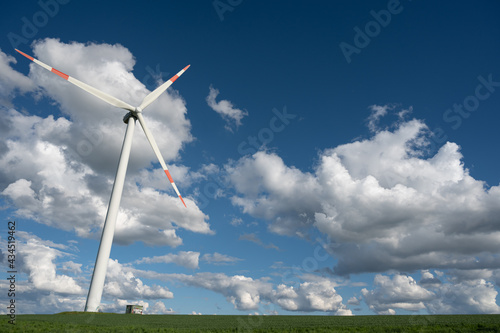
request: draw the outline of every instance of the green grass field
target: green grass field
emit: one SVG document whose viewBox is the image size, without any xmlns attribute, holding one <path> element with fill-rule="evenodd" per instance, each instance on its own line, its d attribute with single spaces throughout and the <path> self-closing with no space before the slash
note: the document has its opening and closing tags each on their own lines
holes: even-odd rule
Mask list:
<svg viewBox="0 0 500 333">
<path fill-rule="evenodd" d="M 193 315 L 142 315 L 99 313 L 63 313 L 51 315 L 18 315 L 14 325 L 8 323 L 8 317 L 1 321 L 0 332 L 130 332 L 500 332 L 500 315 L 468 315 L 404 316 L 360 316 L 348 317 L 326 316 L 242 316 L 210 315 L 203 316 Z"/>
</svg>

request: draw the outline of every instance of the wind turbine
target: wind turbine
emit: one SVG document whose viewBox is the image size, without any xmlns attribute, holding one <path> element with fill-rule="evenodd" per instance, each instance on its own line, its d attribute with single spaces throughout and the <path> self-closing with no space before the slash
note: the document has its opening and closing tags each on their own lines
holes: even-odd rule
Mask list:
<svg viewBox="0 0 500 333">
<path fill-rule="evenodd" d="M 190 65 L 187 66 L 171 78 L 145 97 L 139 106 L 135 107 L 76 79 L 16 49 L 15 50 L 19 53 L 47 70 L 52 72 L 89 93 L 112 105 L 130 111 L 124 116 L 123 120 L 127 125 L 114 184 L 112 190 L 95 265 L 85 307 L 86 312 L 98 312 L 103 290 L 108 262 L 112 244 L 118 211 L 122 194 L 126 172 L 128 164 L 135 124 L 138 119 L 144 132 L 172 186 L 185 207 L 187 207 L 173 180 L 158 147 L 154 138 L 146 125 L 141 112 L 158 98 L 166 89 L 188 69 Z"/>
</svg>

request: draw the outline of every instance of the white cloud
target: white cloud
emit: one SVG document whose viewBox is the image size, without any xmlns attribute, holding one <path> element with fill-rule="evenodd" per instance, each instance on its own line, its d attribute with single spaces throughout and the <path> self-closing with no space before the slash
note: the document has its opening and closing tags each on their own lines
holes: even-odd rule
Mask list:
<svg viewBox="0 0 500 333">
<path fill-rule="evenodd" d="M 164 302 L 159 301 L 154 304 L 153 305 L 149 311 L 148 309 L 148 314 L 175 314 L 176 312 L 171 308 L 167 308 L 164 303 Z"/>
<path fill-rule="evenodd" d="M 334 269 L 337 274 L 381 272 L 391 269 L 405 271 L 434 268 L 480 269 L 500 266 L 500 260 L 494 254 L 500 251 L 498 240 L 500 229 L 498 224 L 500 192 L 500 186 L 487 187 L 485 183 L 470 176 L 462 161 L 462 157 L 457 144 L 449 142 L 442 146 L 434 156 L 426 157 L 431 135 L 423 122 L 416 119 L 398 124 L 395 130 L 378 131 L 372 138 L 343 145 L 320 152 L 314 173 L 304 172 L 285 164 L 277 154 L 261 151 L 226 165 L 226 171 L 236 193 L 231 199 L 233 204 L 240 207 L 246 214 L 269 221 L 269 230 L 276 233 L 306 237 L 311 228 L 316 228 L 333 240 L 328 250 L 339 260 Z"/>
<path fill-rule="evenodd" d="M 60 274 L 58 270 L 65 271 L 68 264 L 67 262 L 63 264 L 62 268 L 56 262 L 57 258 L 68 256 L 69 254 L 53 247 L 51 242 L 47 242 L 36 237 L 28 233 L 21 232 L 17 232 L 18 238 L 22 243 L 18 244 L 16 262 L 19 267 L 19 270 L 24 272 L 29 276 L 28 281 L 38 291 L 69 295 L 80 295 L 85 293 L 84 289 L 80 286 L 74 277 L 64 274 Z"/>
<path fill-rule="evenodd" d="M 219 273 L 199 273 L 193 276 L 183 275 L 176 275 L 177 279 L 188 285 L 204 288 L 224 295 L 228 301 L 234 305 L 237 310 L 253 310 L 258 309 L 262 294 L 263 296 L 270 295 L 272 289 L 272 285 L 264 279 L 252 279 L 252 278 L 239 275 L 229 276 Z"/>
<path fill-rule="evenodd" d="M 68 161 L 63 149 L 52 142 L 68 135 L 72 124 L 62 117 L 56 120 L 52 117 L 42 118 L 35 116 L 25 116 L 13 110 L 7 111 L 0 111 L 9 123 L 9 131 L 0 134 L 8 149 L 0 157 L 2 194 L 10 199 L 18 209 L 17 214 L 23 217 L 31 218 L 39 222 L 65 230 L 75 229 L 78 233 L 83 229 L 90 229 L 97 226 L 103 209 L 102 202 L 90 193 L 85 183 L 85 177 L 92 175 L 92 171 L 86 166 L 80 163 Z"/>
<path fill-rule="evenodd" d="M 166 288 L 157 285 L 149 286 L 144 284 L 143 281 L 135 276 L 131 269 L 122 265 L 116 260 L 110 259 L 108 263 L 106 282 L 104 288 L 103 295 L 105 298 L 114 297 L 122 299 L 134 300 L 147 299 L 168 299 L 173 298 L 173 293 Z"/>
<path fill-rule="evenodd" d="M 446 314 L 496 314 L 500 313 L 500 308 L 497 304 L 497 298 L 498 293 L 493 284 L 482 279 L 467 281 L 454 284 L 450 283 L 443 284 L 437 289 L 439 296 L 427 305 L 428 309 L 431 313 Z"/>
<path fill-rule="evenodd" d="M 342 297 L 336 292 L 335 288 L 336 284 L 328 279 L 324 279 L 319 281 L 305 282 L 302 283 L 296 288 L 282 284 L 277 286 L 276 290 L 273 291 L 273 302 L 280 306 L 284 309 L 290 311 L 302 311 L 309 312 L 313 311 L 336 312 L 340 310 L 346 310 L 344 305 L 342 303 Z M 350 311 L 343 311 L 342 315 L 350 314 Z"/>
<path fill-rule="evenodd" d="M 226 164 L 226 170 L 230 181 L 235 188 L 243 196 L 233 196 L 231 200 L 233 204 L 241 207 L 244 213 L 271 221 L 270 229 L 274 232 L 287 235 L 302 234 L 302 228 L 310 225 L 314 217 L 313 212 L 321 209 L 321 204 L 318 198 L 318 194 L 321 189 L 319 184 L 313 175 L 301 171 L 292 167 L 287 167 L 279 156 L 261 151 L 256 153 L 252 156 L 244 157 L 234 163 Z"/>
<path fill-rule="evenodd" d="M 81 271 L 82 264 L 76 263 L 72 261 L 66 261 L 68 262 L 63 262 L 62 265 L 61 271 L 72 275 L 79 275 L 82 273 L 82 269 Z"/>
<path fill-rule="evenodd" d="M 147 244 L 158 245 L 169 245 L 174 247 L 181 244 L 182 240 L 176 233 L 176 228 L 182 228 L 193 232 L 212 235 L 214 231 L 210 229 L 210 225 L 205 221 L 209 218 L 198 207 L 192 199 L 184 198 L 187 208 L 183 206 L 178 197 L 168 195 L 147 187 L 140 188 L 135 184 L 130 184 L 124 191 L 121 204 L 123 214 L 118 216 L 118 219 L 115 234 L 116 241 L 123 244 L 129 244 L 135 241 L 142 241 Z"/>
<path fill-rule="evenodd" d="M 231 220 L 230 224 L 233 226 L 238 226 L 242 224 L 243 224 L 243 219 L 239 217 L 233 217 Z"/>
<path fill-rule="evenodd" d="M 373 311 L 379 314 L 395 314 L 397 310 L 417 311 L 424 310 L 433 314 L 459 314 L 500 313 L 500 308 L 496 302 L 497 292 L 492 284 L 478 277 L 480 273 L 474 277 L 472 273 L 467 273 L 470 279 L 458 282 L 452 275 L 448 282 L 442 282 L 428 271 L 422 271 L 422 279 L 418 284 L 412 277 L 399 274 L 394 275 L 393 278 L 379 274 L 374 277 L 374 290 L 363 289 L 362 294 L 365 301 Z"/>
<path fill-rule="evenodd" d="M 375 290 L 369 291 L 365 288 L 361 291 L 366 302 L 372 310 L 379 314 L 394 314 L 395 309 L 401 309 L 409 311 L 418 311 L 425 308 L 424 302 L 429 301 L 435 298 L 435 294 L 418 285 L 416 281 L 412 277 L 398 274 L 394 275 L 392 279 L 387 276 L 377 274 L 374 279 Z"/>
<path fill-rule="evenodd" d="M 237 128 L 242 124 L 241 121 L 244 117 L 248 115 L 248 112 L 235 108 L 231 102 L 227 100 L 220 100 L 219 102 L 215 102 L 220 90 L 213 88 L 211 85 L 209 88 L 209 94 L 206 99 L 209 106 L 216 112 L 221 115 L 226 122 L 225 128 L 231 131 L 235 128 Z"/>
<path fill-rule="evenodd" d="M 371 114 L 368 118 L 368 125 L 367 125 L 371 132 L 376 132 L 379 120 L 381 118 L 387 114 L 388 110 L 394 109 L 393 108 L 393 106 L 385 105 L 386 106 L 373 105 L 368 108 L 371 110 Z M 403 113 L 402 116 L 404 115 Z"/>
<path fill-rule="evenodd" d="M 75 297 L 72 295 L 68 296 L 54 293 L 49 293 L 45 295 L 40 295 L 33 301 L 27 301 L 23 300 L 23 305 L 21 305 L 22 312 L 20 313 L 25 314 L 42 313 L 53 314 L 58 312 L 71 311 L 83 311 L 85 304 L 85 297 Z M 23 298 L 25 296 L 23 292 Z M 28 304 L 24 304 L 25 301 Z"/>
<path fill-rule="evenodd" d="M 176 254 L 168 254 L 161 256 L 145 257 L 134 262 L 138 264 L 145 263 L 174 263 L 180 266 L 191 269 L 197 269 L 199 266 L 199 259 L 200 253 L 191 251 L 181 251 Z"/>
<path fill-rule="evenodd" d="M 356 306 L 360 304 L 361 300 L 362 299 L 353 296 L 353 297 L 350 298 L 347 302 L 347 304 L 352 305 L 356 305 Z"/>
</svg>

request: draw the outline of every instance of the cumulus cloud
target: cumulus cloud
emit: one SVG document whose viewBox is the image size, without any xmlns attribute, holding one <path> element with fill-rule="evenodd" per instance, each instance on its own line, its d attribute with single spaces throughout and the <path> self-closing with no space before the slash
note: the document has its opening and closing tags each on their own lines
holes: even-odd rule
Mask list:
<svg viewBox="0 0 500 333">
<path fill-rule="evenodd" d="M 442 284 L 437 290 L 439 296 L 427 305 L 429 312 L 439 314 L 496 314 L 500 313 L 500 308 L 497 304 L 497 298 L 498 293 L 492 283 L 482 279 L 477 279 L 454 284 L 450 283 Z"/>
<path fill-rule="evenodd" d="M 354 297 L 352 297 L 348 300 L 347 304 L 351 305 L 355 305 L 356 306 L 360 304 L 361 300 L 362 299 L 352 296 Z"/>
<path fill-rule="evenodd" d="M 227 100 L 221 100 L 217 103 L 216 99 L 219 94 L 219 90 L 212 87 L 211 85 L 209 88 L 209 94 L 206 98 L 208 105 L 216 112 L 221 115 L 226 122 L 225 128 L 230 131 L 233 131 L 233 128 L 238 128 L 242 124 L 241 121 L 244 117 L 248 115 L 249 112 L 235 108 L 231 102 Z"/>
<path fill-rule="evenodd" d="M 470 279 L 458 282 L 454 277 L 452 272 L 449 281 L 442 281 L 427 270 L 422 272 L 422 278 L 418 283 L 410 276 L 397 274 L 392 277 L 377 274 L 374 279 L 374 289 L 370 290 L 363 288 L 362 293 L 363 297 L 370 309 L 378 314 L 396 314 L 396 310 L 416 311 L 423 310 L 432 314 L 457 314 L 500 313 L 500 308 L 496 303 L 497 292 L 493 284 L 469 273 Z"/>
<path fill-rule="evenodd" d="M 221 273 L 199 273 L 195 275 L 187 275 L 177 274 L 172 277 L 188 285 L 207 289 L 224 295 L 228 301 L 234 305 L 237 310 L 253 310 L 258 309 L 260 303 L 263 297 L 270 297 L 272 290 L 272 284 L 265 279 L 254 279 L 250 277 L 246 277 L 241 275 L 228 276 Z"/>
<path fill-rule="evenodd" d="M 72 273 L 79 272 L 79 266 L 73 262 L 57 263 L 58 258 L 72 256 L 69 252 L 62 251 L 68 247 L 61 244 L 55 244 L 49 241 L 42 240 L 34 235 L 19 230 L 17 233 L 19 243 L 16 247 L 17 251 L 16 263 L 21 271 L 28 275 L 28 282 L 38 291 L 69 295 L 80 295 L 85 292 Z M 73 269 L 68 272 L 67 267 L 72 265 Z M 61 274 L 64 270 L 66 274 Z M 67 275 L 69 273 L 74 276 Z"/>
<path fill-rule="evenodd" d="M 0 110 L 4 122 L 8 122 L 9 131 L 0 133 L 7 147 L 4 153 L 0 155 L 1 177 L 1 194 L 10 199 L 17 209 L 17 214 L 23 217 L 31 218 L 39 222 L 66 230 L 74 229 L 78 232 L 83 228 L 91 229 L 97 225 L 104 208 L 102 202 L 97 198 L 92 196 L 87 187 L 84 180 L 87 175 L 91 175 L 92 171 L 85 165 L 80 163 L 67 161 L 63 149 L 51 140 L 55 137 L 63 137 L 69 134 L 70 122 L 63 118 L 55 119 L 51 117 L 43 118 L 36 116 L 25 116 L 14 110 L 7 111 Z"/>
<path fill-rule="evenodd" d="M 394 313 L 395 309 L 401 309 L 411 311 L 417 311 L 425 308 L 424 302 L 434 299 L 436 295 L 422 287 L 410 276 L 396 275 L 391 278 L 383 275 L 377 274 L 374 279 L 374 283 L 375 289 L 370 291 L 365 288 L 361 291 L 363 296 L 370 309 L 379 314 L 387 314 Z"/>
<path fill-rule="evenodd" d="M 164 302 L 159 301 L 155 303 L 147 313 L 150 314 L 175 314 L 176 312 L 171 308 L 167 308 L 164 303 Z"/>
<path fill-rule="evenodd" d="M 290 311 L 301 311 L 308 312 L 315 311 L 336 312 L 340 310 L 342 315 L 348 315 L 353 314 L 342 304 L 342 297 L 336 292 L 335 288 L 336 284 L 328 279 L 323 279 L 318 281 L 306 282 L 300 283 L 298 287 L 288 286 L 282 284 L 278 285 L 272 296 L 273 301 L 284 309 Z"/>
<path fill-rule="evenodd" d="M 19 216 L 61 229 L 75 231 L 79 236 L 97 238 L 102 229 L 125 129 L 122 119 L 124 111 L 112 107 L 25 59 L 30 68 L 29 77 L 8 69 L 8 95 L 39 89 L 42 96 L 51 102 L 51 115 L 45 117 L 21 113 L 12 108 L 0 107 L 0 194 L 10 202 Z M 120 244 L 128 244 L 139 241 L 152 245 L 168 245 L 173 247 L 183 244 L 175 229 L 182 228 L 198 233 L 213 234 L 207 217 L 187 194 L 183 192 L 188 209 L 183 207 L 171 189 L 167 178 L 144 177 L 142 184 L 140 175 L 148 174 L 147 168 L 158 162 L 143 133 L 139 129 L 135 136 L 114 241 Z M 122 45 L 72 43 L 66 44 L 56 39 L 46 39 L 35 42 L 33 53 L 39 59 L 95 87 L 132 104 L 136 105 L 149 93 L 144 84 L 135 78 L 132 72 L 135 62 L 133 55 Z M 185 102 L 175 90 L 169 89 L 148 107 L 145 117 L 166 161 L 178 159 L 182 146 L 192 140 Z M 0 67 L 10 68 L 13 58 L 0 55 Z M 175 169 L 184 172 L 186 168 L 178 164 Z M 199 176 L 191 173 L 194 180 Z"/>
<path fill-rule="evenodd" d="M 63 262 L 62 265 L 61 271 L 72 275 L 80 275 L 82 272 L 82 268 L 81 270 L 82 264 L 76 263 L 72 261 L 66 261 L 68 262 Z"/>
<path fill-rule="evenodd" d="M 132 271 L 118 262 L 118 260 L 110 259 L 108 263 L 106 282 L 104 288 L 103 295 L 106 299 L 110 296 L 122 299 L 134 300 L 147 299 L 168 299 L 173 298 L 173 293 L 164 287 L 156 285 L 149 286 L 144 284 L 142 280 L 136 277 Z"/>
<path fill-rule="evenodd" d="M 320 152 L 313 172 L 304 172 L 292 166 L 287 166 L 276 153 L 261 151 L 226 165 L 227 176 L 237 193 L 231 199 L 233 204 L 240 207 L 243 212 L 268 221 L 270 231 L 280 234 L 307 237 L 310 230 L 317 229 L 333 241 L 327 250 L 338 259 L 334 272 L 341 275 L 369 272 L 382 272 L 392 269 L 402 271 L 436 268 L 478 269 L 500 267 L 500 262 L 495 254 L 499 252 L 500 186 L 489 187 L 482 181 L 474 179 L 464 166 L 459 146 L 451 142 L 446 143 L 432 156 L 427 156 L 431 141 L 430 132 L 422 121 L 414 119 L 398 123 L 394 130 L 380 130 L 369 139 L 359 140 Z"/>
<path fill-rule="evenodd" d="M 130 244 L 136 241 L 142 241 L 147 244 L 156 245 L 168 245 L 175 247 L 182 244 L 182 240 L 176 233 L 176 228 L 182 228 L 193 232 L 212 235 L 214 231 L 210 229 L 210 224 L 207 222 L 208 216 L 203 213 L 192 199 L 184 198 L 187 208 L 182 205 L 177 196 L 172 196 L 149 187 L 142 187 L 129 183 L 124 192 L 121 203 L 121 212 L 124 214 L 119 214 L 115 234 L 116 242 L 123 244 Z"/>
<path fill-rule="evenodd" d="M 231 200 L 233 204 L 242 208 L 243 212 L 259 218 L 265 219 L 271 222 L 270 229 L 276 233 L 286 235 L 296 235 L 303 236 L 303 228 L 309 226 L 314 218 L 314 212 L 321 210 L 321 203 L 318 199 L 318 193 L 321 186 L 312 174 L 304 173 L 293 167 L 286 166 L 280 157 L 275 154 L 260 151 L 251 156 L 244 157 L 237 161 L 226 165 L 226 171 L 230 182 L 241 195 L 232 196 Z"/>
</svg>

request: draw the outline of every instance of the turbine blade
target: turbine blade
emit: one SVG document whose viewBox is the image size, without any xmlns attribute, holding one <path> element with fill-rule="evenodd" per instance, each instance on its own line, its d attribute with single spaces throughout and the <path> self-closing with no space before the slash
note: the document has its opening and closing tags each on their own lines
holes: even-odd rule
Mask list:
<svg viewBox="0 0 500 333">
<path fill-rule="evenodd" d="M 188 65 L 167 81 L 157 88 L 152 92 L 144 98 L 144 99 L 139 107 L 139 108 L 143 110 L 159 97 L 169 86 L 187 70 L 190 66 L 191 65 Z"/>
<path fill-rule="evenodd" d="M 135 108 L 129 104 L 118 99 L 93 87 L 74 78 L 28 55 L 17 49 L 14 49 L 19 53 L 47 70 L 52 72 L 56 74 L 71 83 L 86 91 L 91 94 L 112 105 L 117 107 L 131 111 L 135 111 Z"/>
<path fill-rule="evenodd" d="M 143 129 L 148 140 L 152 147 L 154 152 L 158 159 L 172 186 L 185 207 L 187 207 L 172 178 L 159 149 L 154 138 L 145 123 L 142 113 L 138 112 L 136 116 L 140 123 Z"/>
</svg>

